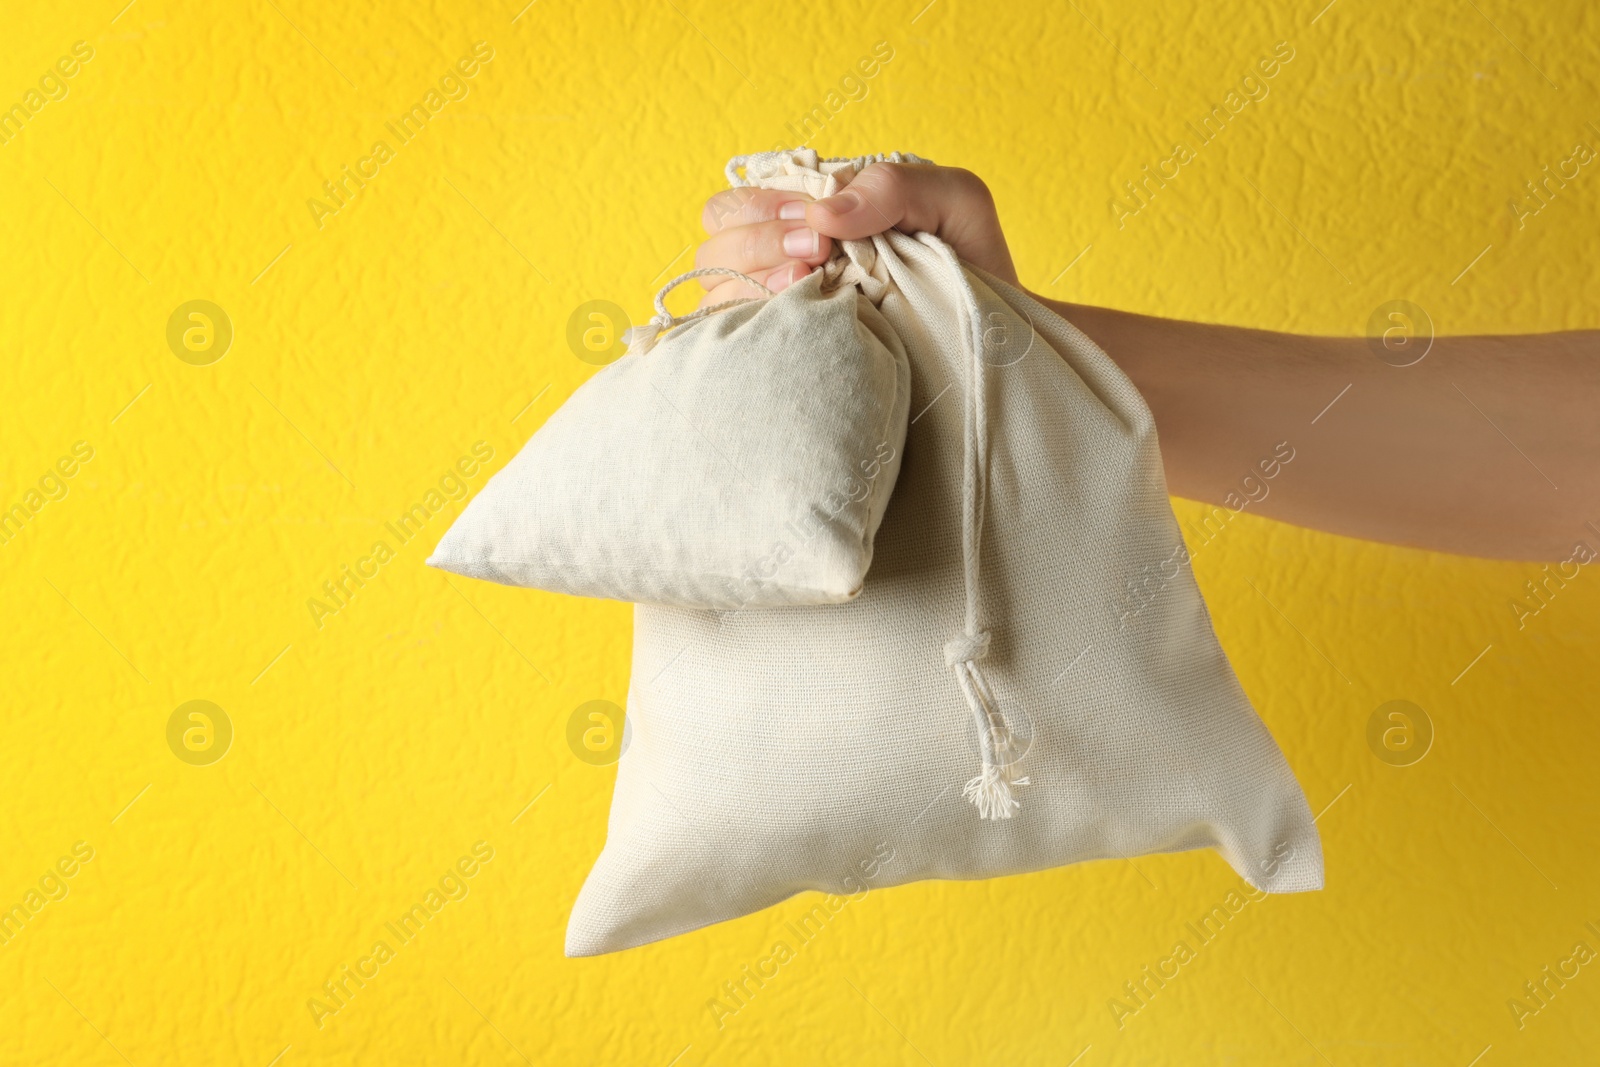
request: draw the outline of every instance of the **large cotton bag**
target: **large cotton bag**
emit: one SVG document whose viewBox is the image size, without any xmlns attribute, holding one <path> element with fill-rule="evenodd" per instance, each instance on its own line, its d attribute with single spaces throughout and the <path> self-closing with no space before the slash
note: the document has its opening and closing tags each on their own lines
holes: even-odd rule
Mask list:
<svg viewBox="0 0 1600 1067">
<path fill-rule="evenodd" d="M 739 301 L 677 319 L 664 308 L 665 292 L 704 270 L 674 279 L 657 299 L 658 317 L 630 334 L 629 352 L 584 383 L 468 505 L 426 562 L 469 577 L 572 594 L 657 604 L 712 608 L 845 602 L 859 594 L 873 555 L 873 539 L 895 481 L 907 418 L 909 368 L 897 335 L 858 287 L 824 288 L 821 274 L 803 280 L 771 300 Z M 677 326 L 657 344 L 658 331 Z"/>
<path fill-rule="evenodd" d="M 866 590 L 850 604 L 719 612 L 638 606 L 628 713 L 634 736 L 619 764 L 606 843 L 571 912 L 566 950 L 577 957 L 628 948 L 762 909 L 805 889 L 842 893 L 930 878 L 985 878 L 1089 860 L 1212 847 L 1251 885 L 1275 893 L 1322 886 L 1321 844 L 1305 798 L 1277 746 L 1245 697 L 1215 637 L 1167 497 L 1155 430 L 1147 406 L 1122 371 L 1083 333 L 1017 289 L 960 262 L 937 237 L 892 232 L 845 244 L 828 274 L 868 292 L 910 356 L 912 416 L 894 494 L 878 535 Z M 811 151 L 744 158 L 744 181 L 823 194 L 842 185 L 864 161 L 819 161 Z"/>
</svg>

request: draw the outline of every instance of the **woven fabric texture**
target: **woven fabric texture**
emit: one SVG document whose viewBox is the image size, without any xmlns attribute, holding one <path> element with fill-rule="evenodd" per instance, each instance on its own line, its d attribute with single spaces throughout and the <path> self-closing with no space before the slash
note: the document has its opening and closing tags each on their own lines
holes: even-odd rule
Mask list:
<svg viewBox="0 0 1600 1067">
<path fill-rule="evenodd" d="M 971 267 L 964 273 L 977 307 L 965 306 L 936 239 L 890 232 L 852 247 L 847 257 L 876 280 L 876 304 L 910 356 L 912 415 L 897 486 L 876 541 L 876 558 L 864 593 L 847 605 L 710 611 L 638 606 L 628 711 L 634 738 L 620 762 L 606 842 L 568 922 L 567 953 L 578 957 L 628 948 L 750 913 L 807 889 L 849 894 L 924 878 L 985 878 L 1089 860 L 1212 847 L 1250 884 L 1273 893 L 1322 887 L 1320 839 L 1301 789 L 1237 681 L 1215 637 L 1167 497 L 1156 435 L 1146 404 L 1112 360 L 1081 332 L 1022 292 Z M 987 443 L 979 589 L 986 633 L 984 673 L 1008 725 L 1020 776 L 1014 818 L 984 819 L 963 797 L 982 739 L 946 655 L 966 612 L 968 393 L 974 356 L 983 360 Z M 790 153 L 745 171 L 754 184 L 796 181 L 796 172 L 823 175 L 814 154 Z M 972 352 L 972 314 L 982 323 L 982 352 Z"/>
<path fill-rule="evenodd" d="M 428 564 L 466 576 L 578 595 L 700 608 L 843 603 L 858 595 L 873 556 L 873 539 L 894 486 L 907 417 L 909 368 L 898 337 L 859 288 L 845 285 L 823 292 L 823 277 L 815 274 L 770 300 L 750 302 L 680 327 L 645 352 L 631 351 L 584 383 L 471 502 L 429 557 Z"/>
</svg>

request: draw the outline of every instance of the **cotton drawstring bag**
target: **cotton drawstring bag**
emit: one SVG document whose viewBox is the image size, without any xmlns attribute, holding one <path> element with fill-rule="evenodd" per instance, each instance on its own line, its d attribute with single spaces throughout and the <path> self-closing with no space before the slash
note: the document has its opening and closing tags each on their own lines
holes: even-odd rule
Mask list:
<svg viewBox="0 0 1600 1067">
<path fill-rule="evenodd" d="M 848 604 L 717 611 L 637 606 L 628 714 L 634 735 L 619 764 L 606 843 L 571 912 L 565 951 L 575 957 L 621 950 L 757 911 L 805 889 L 845 894 L 922 879 L 987 878 L 1089 860 L 1212 847 L 1251 885 L 1272 893 L 1321 888 L 1321 843 L 1303 793 L 1219 648 L 1170 507 L 1152 417 L 1130 380 L 1087 336 L 1019 290 L 961 262 L 936 236 L 889 231 L 866 241 L 845 241 L 822 272 L 828 284 L 862 292 L 898 335 L 910 360 L 911 414 L 897 485 L 878 534 L 865 592 Z M 823 160 L 810 150 L 739 157 L 729 167 L 734 183 L 831 196 L 870 160 Z"/>
<path fill-rule="evenodd" d="M 873 554 L 873 540 L 896 479 L 908 414 L 909 368 L 898 337 L 859 286 L 823 288 L 823 276 L 808 277 L 770 300 L 737 300 L 676 318 L 667 311 L 664 296 L 679 284 L 706 274 L 744 275 L 708 267 L 673 278 L 656 299 L 657 317 L 629 332 L 629 352 L 584 383 L 467 506 L 426 562 L 471 577 L 571 594 L 702 608 L 845 602 L 859 594 Z M 660 330 L 677 327 L 657 345 Z"/>
</svg>

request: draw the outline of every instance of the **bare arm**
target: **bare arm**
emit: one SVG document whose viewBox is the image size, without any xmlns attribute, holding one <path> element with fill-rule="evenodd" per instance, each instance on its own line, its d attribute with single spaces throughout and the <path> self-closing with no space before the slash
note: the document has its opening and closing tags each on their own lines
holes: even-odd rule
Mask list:
<svg viewBox="0 0 1600 1067">
<path fill-rule="evenodd" d="M 1311 337 L 1163 319 L 1041 299 L 1095 340 L 1127 373 L 1153 410 L 1172 494 L 1277 518 L 1283 521 L 1362 538 L 1481 557 L 1553 561 L 1571 558 L 1576 541 L 1600 539 L 1600 331 L 1519 336 L 1437 338 L 1421 361 L 1399 368 L 1379 358 L 1366 338 Z M 975 175 L 951 168 L 881 164 L 868 168 L 834 201 L 808 202 L 799 194 L 737 190 L 711 198 L 704 219 L 710 238 L 700 249 L 698 264 L 734 267 L 778 290 L 815 269 L 831 252 L 830 238 L 859 238 L 894 227 L 938 233 L 966 259 L 1009 281 L 1017 279 L 991 197 Z M 741 283 L 729 281 L 707 294 L 710 303 L 748 294 Z"/>
<path fill-rule="evenodd" d="M 1437 338 L 1420 362 L 1400 368 L 1380 360 L 1365 338 L 1312 337 L 1160 319 L 1045 300 L 1107 350 L 1140 389 L 1155 417 L 1172 494 L 1233 507 L 1248 499 L 1250 511 L 1296 524 L 1362 538 L 1476 556 L 1528 560 L 1566 560 L 1579 539 L 1600 540 L 1600 491 L 1600 332 Z M 1286 441 L 1295 457 L 1269 480 L 1257 466 Z"/>
</svg>

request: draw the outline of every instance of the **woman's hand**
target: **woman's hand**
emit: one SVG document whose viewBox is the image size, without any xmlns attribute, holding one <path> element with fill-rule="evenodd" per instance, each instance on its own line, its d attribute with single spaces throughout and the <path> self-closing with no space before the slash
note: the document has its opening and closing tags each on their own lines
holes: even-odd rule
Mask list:
<svg viewBox="0 0 1600 1067">
<path fill-rule="evenodd" d="M 1474 556 L 1570 562 L 1600 536 L 1600 402 L 1600 335 L 1593 331 L 1516 337 L 1439 337 L 1418 364 L 1398 369 L 1379 358 L 1365 337 L 1309 337 L 1157 318 L 1039 298 L 1104 348 L 1146 397 L 1159 433 L 1170 492 L 1218 506 L 1203 521 L 1218 527 L 1239 510 L 1352 536 Z M 743 188 L 716 194 L 702 217 L 710 238 L 699 248 L 696 265 L 734 268 L 779 291 L 828 261 L 835 239 L 858 239 L 893 229 L 934 232 L 964 259 L 1017 286 L 1017 276 L 991 197 L 981 180 L 967 171 L 930 165 L 877 163 L 866 168 L 838 195 L 814 202 L 803 195 Z M 741 282 L 710 275 L 704 305 L 760 294 Z"/>
<path fill-rule="evenodd" d="M 860 239 L 892 229 L 932 232 L 951 245 L 962 259 L 1016 285 L 1017 277 L 989 189 L 970 171 L 927 164 L 876 163 L 864 168 L 841 193 L 816 202 L 800 193 L 742 188 L 719 192 L 706 203 L 702 221 L 709 236 L 696 254 L 696 267 L 728 267 L 750 276 L 776 292 L 805 277 L 832 256 L 833 239 Z M 701 282 L 709 290 L 701 306 L 760 294 L 741 281 L 706 275 Z"/>
</svg>

